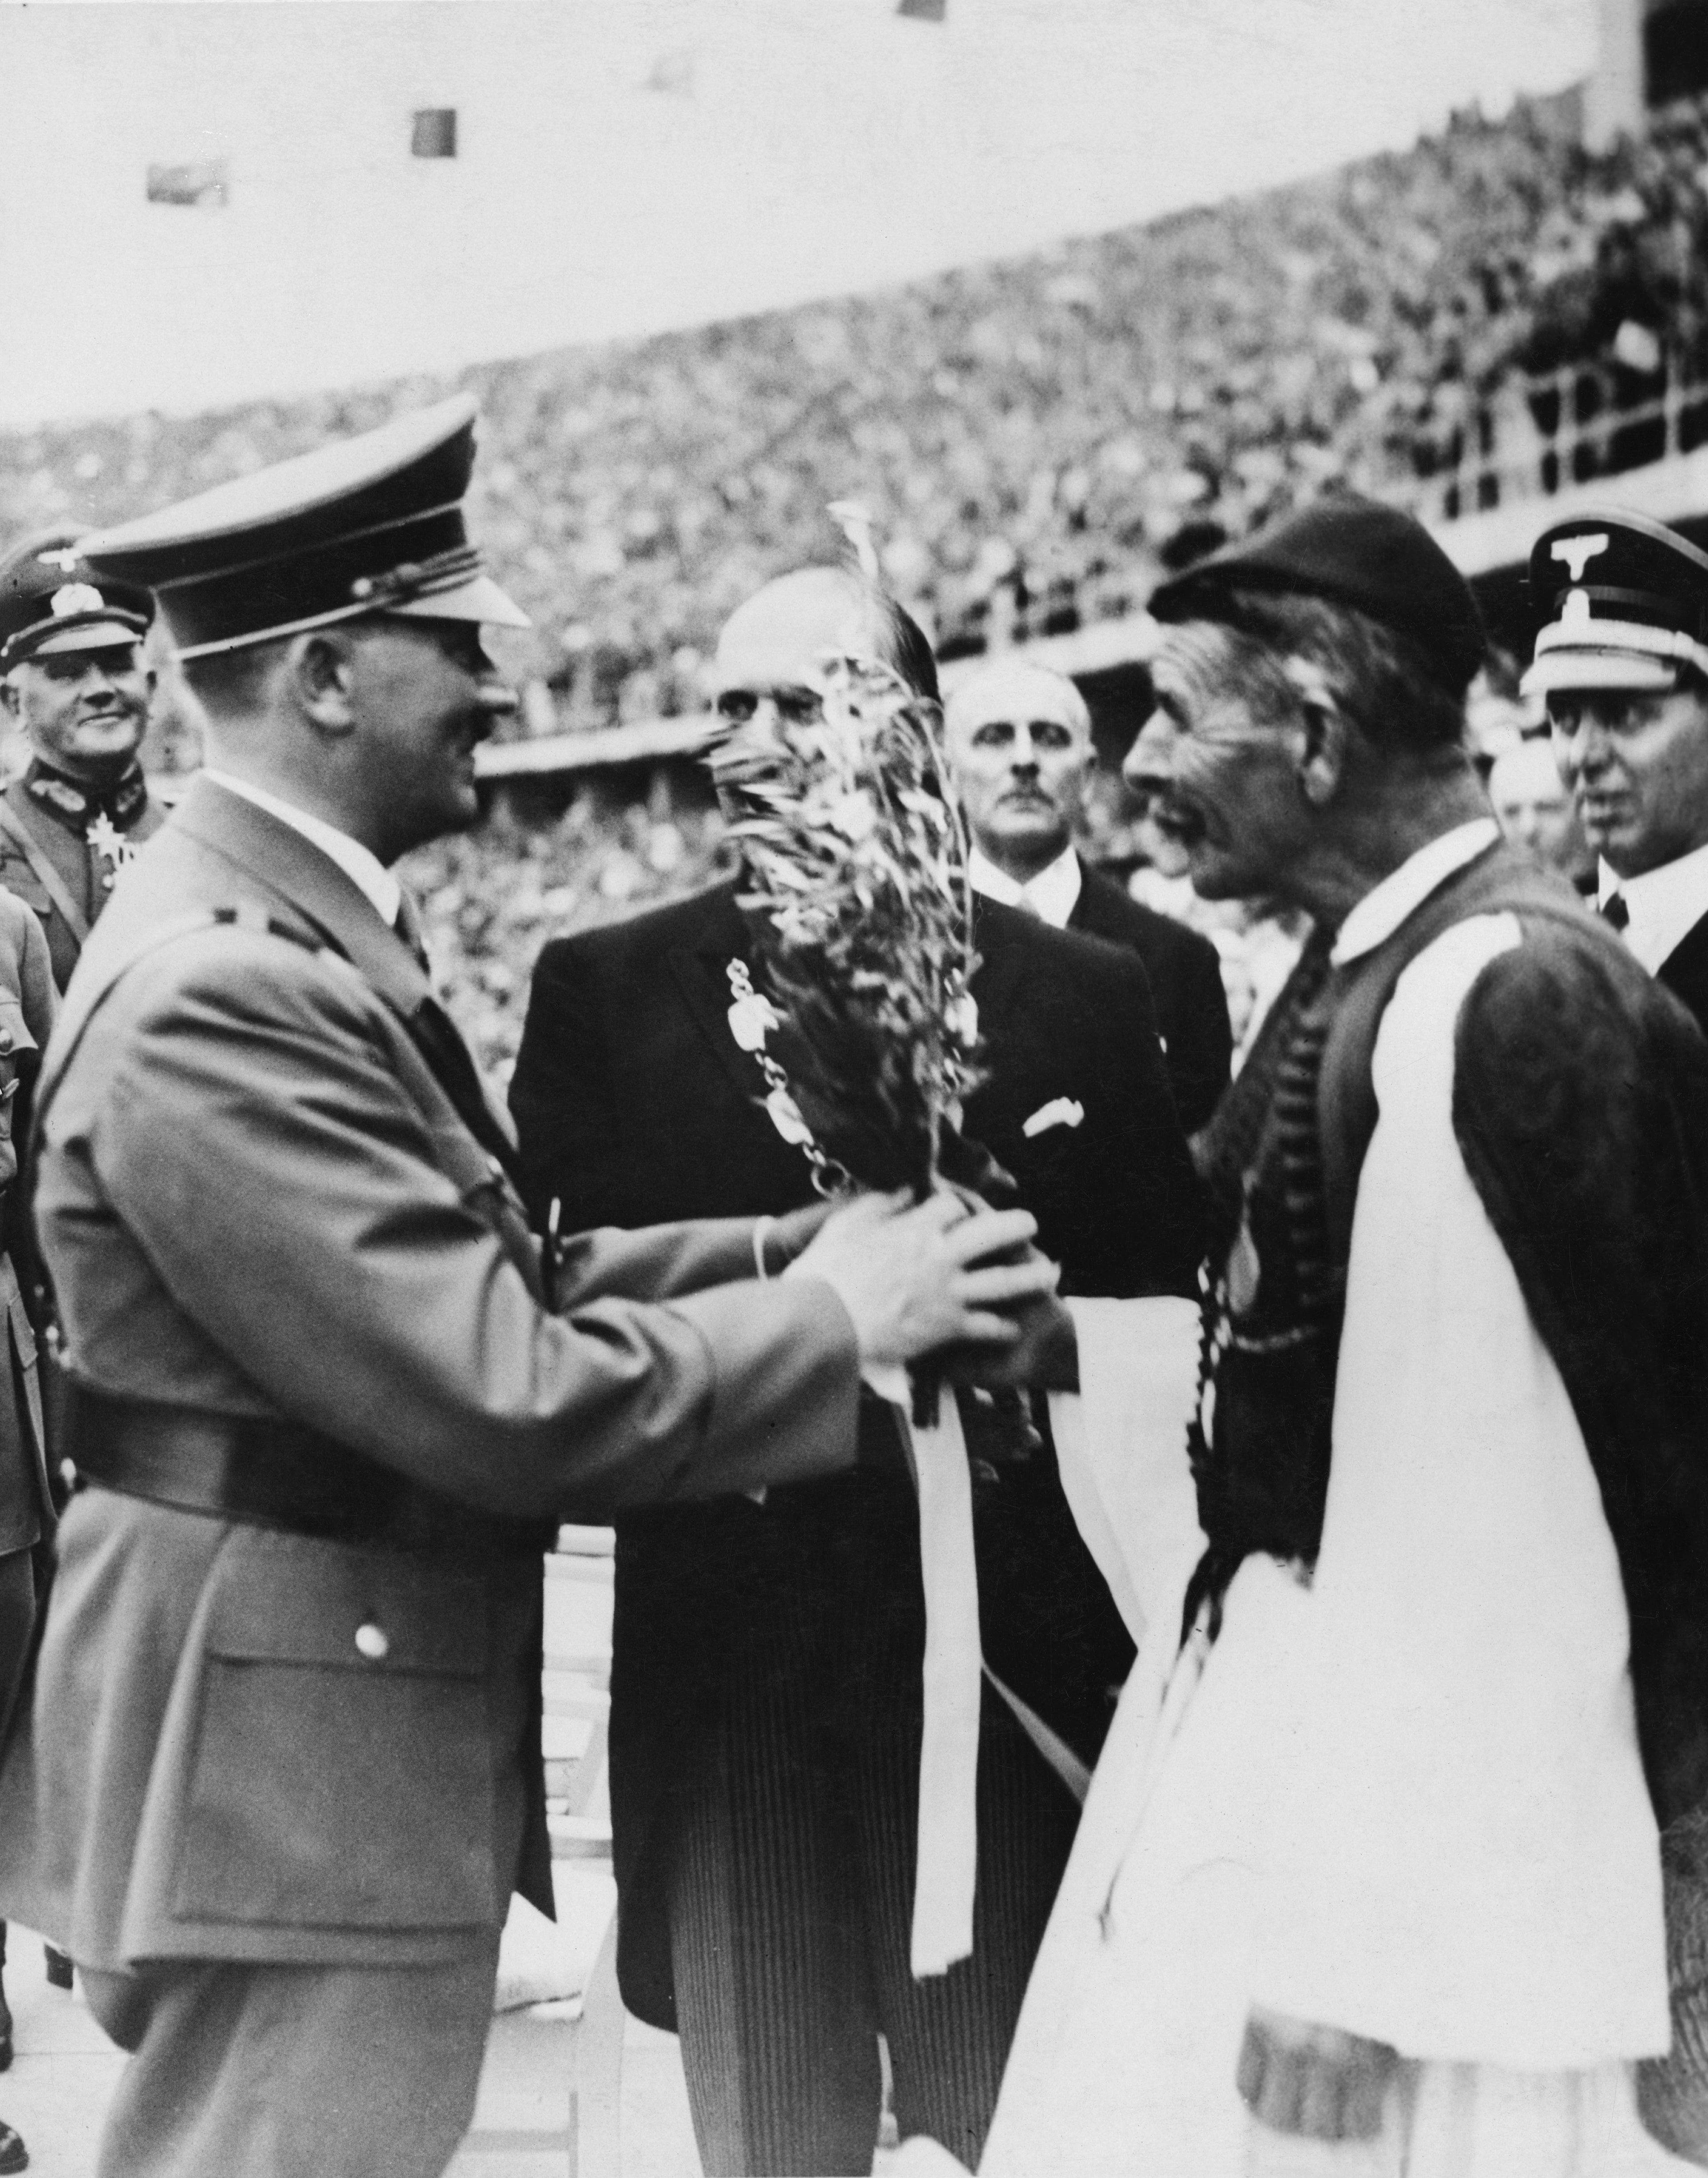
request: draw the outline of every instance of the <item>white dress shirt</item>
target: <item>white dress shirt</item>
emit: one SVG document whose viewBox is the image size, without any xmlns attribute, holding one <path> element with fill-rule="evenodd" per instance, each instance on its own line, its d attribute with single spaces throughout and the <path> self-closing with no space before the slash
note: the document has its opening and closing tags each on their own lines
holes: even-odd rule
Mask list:
<svg viewBox="0 0 1708 2178">
<path fill-rule="evenodd" d="M 366 847 L 348 835 L 268 791 L 215 767 L 203 767 L 203 776 L 251 802 L 293 829 L 333 861 L 367 897 L 387 927 L 396 926 L 402 894 L 401 882 Z"/>
<path fill-rule="evenodd" d="M 1055 860 L 1023 884 L 1001 870 L 974 844 L 969 855 L 968 876 L 974 890 L 996 901 L 1034 912 L 1051 927 L 1066 928 L 1082 889 L 1082 870 L 1077 854 L 1071 845 Z"/>
<path fill-rule="evenodd" d="M 1599 867 L 1598 905 L 1604 906 L 1615 895 L 1623 897 L 1629 915 L 1623 933 L 1629 949 L 1649 973 L 1656 974 L 1691 929 L 1708 913 L 1708 845 L 1704 845 L 1666 865 L 1623 880 L 1603 861 Z"/>
</svg>

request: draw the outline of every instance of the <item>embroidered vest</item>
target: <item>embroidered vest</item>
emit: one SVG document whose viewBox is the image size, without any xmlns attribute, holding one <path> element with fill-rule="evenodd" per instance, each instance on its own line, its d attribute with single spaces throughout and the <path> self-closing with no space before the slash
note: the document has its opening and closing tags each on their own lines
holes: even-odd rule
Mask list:
<svg viewBox="0 0 1708 2178">
<path fill-rule="evenodd" d="M 1208 1252 L 1200 1278 L 1203 1311 L 1199 1398 L 1189 1431 L 1189 1450 L 1207 1548 L 1187 1598 L 1188 1624 L 1204 1596 L 1218 1601 L 1243 1557 L 1258 1551 L 1312 1566 L 1319 1544 L 1329 1475 L 1334 1391 L 1356 1185 L 1378 1114 L 1370 1069 L 1383 1013 L 1405 968 L 1456 922 L 1502 911 L 1583 922 L 1583 911 L 1566 886 L 1499 843 L 1448 878 L 1383 944 L 1342 967 L 1331 966 L 1332 933 L 1313 933 L 1232 1088 L 1200 1140 L 1199 1158 L 1209 1200 Z"/>
</svg>

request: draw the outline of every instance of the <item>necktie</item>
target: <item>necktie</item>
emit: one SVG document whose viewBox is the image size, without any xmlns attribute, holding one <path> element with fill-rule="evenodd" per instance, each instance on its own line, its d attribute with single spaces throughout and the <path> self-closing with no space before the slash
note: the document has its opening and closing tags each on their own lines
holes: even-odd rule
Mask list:
<svg viewBox="0 0 1708 2178">
<path fill-rule="evenodd" d="M 1622 893 L 1614 891 L 1598 905 L 1598 916 L 1615 931 L 1622 933 L 1627 928 L 1629 920 L 1629 905 Z"/>
<path fill-rule="evenodd" d="M 416 1043 L 472 1135 L 509 1174 L 516 1171 L 516 1150 L 488 1104 L 477 1064 L 453 1020 L 437 999 L 429 994 L 424 997 L 407 1021 Z"/>
<path fill-rule="evenodd" d="M 514 1147 L 495 1120 L 483 1090 L 478 1069 L 452 1018 L 431 992 L 417 1008 L 408 1022 L 418 1047 L 473 1136 L 509 1172 L 514 1173 Z M 419 911 L 408 891 L 401 891 L 395 929 L 431 980 L 431 967 Z"/>
</svg>

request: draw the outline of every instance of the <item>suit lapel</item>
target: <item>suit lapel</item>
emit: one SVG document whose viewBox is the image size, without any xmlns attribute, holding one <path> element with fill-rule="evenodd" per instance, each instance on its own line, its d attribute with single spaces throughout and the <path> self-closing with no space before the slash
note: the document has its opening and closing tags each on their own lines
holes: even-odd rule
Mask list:
<svg viewBox="0 0 1708 2178">
<path fill-rule="evenodd" d="M 1026 926 L 1023 911 L 1000 909 L 975 895 L 972 938 L 980 962 L 972 978 L 971 990 L 982 1015 L 1011 1021 L 1019 1018 L 1018 1002 L 1027 981 L 1027 955 L 1030 949 L 1021 941 Z"/>
<path fill-rule="evenodd" d="M 1080 889 L 1066 927 L 1070 930 L 1093 936 L 1114 939 L 1116 934 L 1111 928 L 1104 911 L 1105 905 L 1095 873 L 1082 865 Z"/>
<path fill-rule="evenodd" d="M 1708 1031 L 1708 917 L 1704 917 L 1689 931 L 1657 970 L 1657 979 L 1694 1012 L 1705 1028 Z"/>
</svg>

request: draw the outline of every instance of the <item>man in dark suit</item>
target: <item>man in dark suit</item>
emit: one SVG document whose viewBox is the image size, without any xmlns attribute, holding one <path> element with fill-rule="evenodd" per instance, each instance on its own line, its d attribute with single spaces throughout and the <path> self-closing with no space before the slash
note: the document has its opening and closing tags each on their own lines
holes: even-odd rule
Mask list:
<svg viewBox="0 0 1708 2178">
<path fill-rule="evenodd" d="M 886 1409 L 865 1412 L 866 1462 L 854 1475 L 709 1507 L 619 1520 L 610 1753 L 622 1989 L 630 2010 L 680 2033 L 696 2133 L 708 2172 L 824 2174 L 870 2170 L 880 2110 L 879 2033 L 887 2038 L 902 2131 L 931 2133 L 975 2163 L 1027 1978 L 1077 1820 L 1074 1802 L 1001 1700 L 985 1695 L 978 1769 L 978 1885 L 972 1957 L 918 1983 L 909 1967 L 924 1639 L 916 1508 Z M 731 1029 L 732 963 L 757 961 L 734 880 L 673 906 L 548 945 L 540 959 L 511 1093 L 529 1205 L 540 1223 L 636 1224 L 663 1216 L 783 1214 L 812 1198 L 810 1167 L 763 1108 L 764 1078 Z M 1198 1258 L 1197 1190 L 1164 1075 L 1143 969 L 1130 957 L 990 902 L 979 904 L 977 998 L 990 1079 L 968 1103 L 965 1130 L 1011 1173 L 1070 1292 L 1187 1293 Z M 1071 1522 L 1048 1442 L 974 1464 L 974 1520 L 986 1663 L 1089 1763 L 1132 1648 Z M 919 630 L 892 603 L 843 572 L 814 569 L 772 583 L 733 616 L 718 648 L 719 709 L 734 732 L 762 732 L 776 710 L 810 710 L 827 654 L 882 657 L 924 698 L 936 698 L 935 665 Z"/>
<path fill-rule="evenodd" d="M 156 678 L 142 652 L 155 608 L 147 589 L 120 582 L 96 583 L 76 555 L 76 532 L 60 529 L 25 540 L 0 560 L 0 702 L 29 740 L 32 755 L 25 773 L 0 792 L 0 884 L 35 911 L 46 935 L 57 987 L 63 991 L 92 923 L 103 910 L 121 867 L 163 823 L 164 813 L 150 794 L 138 758 Z"/>
<path fill-rule="evenodd" d="M 1072 840 L 1094 756 L 1089 710 L 1074 682 L 1050 668 L 1023 659 L 1003 658 L 980 669 L 955 687 L 946 707 L 947 751 L 973 840 L 972 878 L 980 895 L 1033 912 L 1054 927 L 1079 931 L 1135 951 L 1145 966 L 1178 1114 L 1189 1136 L 1206 1123 L 1228 1083 L 1231 1051 L 1230 1021 L 1216 949 L 1201 934 L 1137 902 L 1110 878 L 1083 864 Z"/>
<path fill-rule="evenodd" d="M 473 748 L 516 702 L 482 646 L 481 622 L 520 620 L 467 541 L 460 506 L 473 459 L 473 402 L 463 397 L 90 540 L 92 566 L 157 586 L 206 723 L 207 769 L 118 888 L 79 965 L 40 1086 L 36 1216 L 69 1356 L 65 1445 L 86 1486 L 67 1509 L 33 1690 L 0 1765 L 0 1907 L 67 1945 L 103 2027 L 134 2055 L 109 2112 L 100 2170 L 123 2178 L 435 2178 L 471 2115 L 510 1891 L 552 1909 L 539 1735 L 542 1550 L 559 1519 L 833 1473 L 852 1463 L 860 1357 L 991 1328 L 982 1305 L 1045 1283 L 1038 1266 L 962 1267 L 1032 1222 L 857 1204 L 813 1234 L 735 1225 L 575 1241 L 550 1279 L 512 1188 L 513 1141 L 429 984 L 413 911 L 388 865 L 412 845 L 475 821 Z"/>
<path fill-rule="evenodd" d="M 1586 511 L 1542 533 L 1530 562 L 1530 597 L 1542 622 L 1525 687 L 1546 697 L 1557 762 L 1574 792 L 1585 838 L 1600 857 L 1599 906 L 1640 960 L 1708 1027 L 1708 555 L 1674 531 L 1641 516 L 1612 508 Z"/>
</svg>

